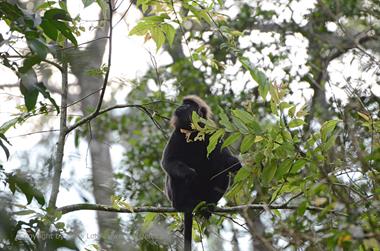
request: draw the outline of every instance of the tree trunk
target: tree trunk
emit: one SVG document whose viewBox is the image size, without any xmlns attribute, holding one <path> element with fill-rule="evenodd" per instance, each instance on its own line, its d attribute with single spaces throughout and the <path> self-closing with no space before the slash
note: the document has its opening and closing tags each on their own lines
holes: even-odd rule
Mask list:
<svg viewBox="0 0 380 251">
<path fill-rule="evenodd" d="M 99 39 L 108 35 L 108 25 L 104 27 L 100 27 L 96 30 L 95 39 L 99 38 L 96 42 L 92 42 L 85 50 L 73 52 L 71 60 L 72 72 L 77 77 L 80 88 L 80 98 L 84 98 L 81 102 L 81 109 L 84 115 L 88 114 L 94 110 L 97 104 L 99 97 L 100 89 L 103 83 L 103 78 L 96 76 L 90 76 L 88 70 L 100 68 L 103 62 L 103 57 L 108 39 Z M 93 191 L 96 203 L 110 205 L 111 203 L 111 197 L 114 193 L 114 189 L 113 172 L 109 146 L 104 142 L 108 142 L 109 135 L 95 119 L 89 125 L 89 134 L 87 138 L 89 145 L 91 159 L 92 175 Z M 119 224 L 119 220 L 117 214 L 97 211 L 97 219 L 99 228 L 100 242 L 101 248 L 107 250 L 124 250 L 124 238 Z"/>
</svg>

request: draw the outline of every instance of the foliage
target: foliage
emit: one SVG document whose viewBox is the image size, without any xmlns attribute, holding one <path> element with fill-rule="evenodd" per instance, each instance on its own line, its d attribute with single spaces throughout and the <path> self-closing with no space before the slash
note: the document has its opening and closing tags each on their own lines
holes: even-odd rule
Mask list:
<svg viewBox="0 0 380 251">
<path fill-rule="evenodd" d="M 219 141 L 240 157 L 245 166 L 234 176 L 232 185 L 225 197 L 227 205 L 264 204 L 264 211 L 247 210 L 247 214 L 213 215 L 208 224 L 216 227 L 216 234 L 229 222 L 236 223 L 235 218 L 245 220 L 247 227 L 253 219 L 249 213 L 254 211 L 259 223 L 261 215 L 265 215 L 265 233 L 262 237 L 273 247 L 294 249 L 317 250 L 379 250 L 380 146 L 379 98 L 361 85 L 365 80 L 345 78 L 346 83 L 339 87 L 348 93 L 346 103 L 335 96 L 326 99 L 326 92 L 332 84 L 329 64 L 347 54 L 364 66 L 359 69 L 362 74 L 378 70 L 377 47 L 363 42 L 379 43 L 379 1 L 340 0 L 336 1 L 318 1 L 302 12 L 292 7 L 300 1 L 278 2 L 273 0 L 271 9 L 262 1 L 244 1 L 235 5 L 239 10 L 235 17 L 222 14 L 226 7 L 222 1 L 168 1 L 139 0 L 134 3 L 145 15 L 130 31 L 129 35 L 144 36 L 145 41 L 152 39 L 158 49 L 168 50 L 173 59 L 172 64 L 152 68 L 140 79 L 133 81 L 133 88 L 126 98 L 127 104 L 141 104 L 146 110 L 129 110 L 122 114 L 109 112 L 98 116 L 96 121 L 104 138 L 111 132 L 118 137 L 117 143 L 124 146 L 123 158 L 114 175 L 117 182 L 116 194 L 112 198 L 112 207 L 133 209 L 136 205 L 170 206 L 163 192 L 164 174 L 160 167 L 161 154 L 170 131 L 167 123 L 177 102 L 167 100 L 174 95 L 178 99 L 192 92 L 205 98 L 215 113 L 215 121 L 202 119 L 195 112 L 192 117 L 192 129 L 199 134 L 194 140 L 209 140 L 207 155 L 214 151 Z M 20 79 L 20 92 L 24 99 L 24 105 L 19 108 L 20 114 L 0 126 L 0 145 L 8 159 L 10 142 L 6 135 L 8 130 L 23 123 L 33 116 L 49 114 L 60 109 L 45 87 L 46 83 L 39 82 L 35 68 L 45 62 L 63 71 L 66 61 L 62 46 L 79 46 L 76 37 L 83 29 L 79 23 L 81 18 L 71 18 L 64 2 L 47 1 L 35 8 L 32 14 L 13 1 L 0 1 L 0 16 L 9 28 L 11 36 L 5 38 L 0 35 L 0 44 L 6 43 L 11 47 L 18 37 L 27 44 L 28 49 L 14 61 L 8 52 L 0 52 L 1 63 L 15 72 Z M 47 208 L 44 192 L 33 182 L 33 178 L 17 172 L 5 172 L 1 165 L 0 177 L 10 195 L 0 197 L 2 205 L 10 205 L 0 208 L 0 248 L 7 250 L 36 250 L 62 247 L 77 249 L 70 236 L 69 227 L 62 222 L 60 213 Z M 128 239 L 136 249 L 145 250 L 178 249 L 181 236 L 175 236 L 183 221 L 181 214 L 135 213 L 125 222 Z M 195 220 L 194 240 L 198 242 L 213 234 L 206 230 L 207 225 Z M 91 126 L 85 126 L 75 130 L 75 147 L 91 135 Z M 105 76 L 110 66 L 102 65 L 97 69 L 91 69 L 85 73 L 93 77 Z M 252 235 L 254 243 L 260 242 L 256 230 L 248 228 L 235 236 Z M 85 8 L 96 2 L 106 12 L 106 0 L 81 0 Z M 294 38 L 305 41 L 305 48 L 290 46 Z M 266 209 L 272 205 L 292 206 L 296 210 Z M 303 60 L 298 52 L 302 48 L 307 54 Z M 152 82 L 159 88 L 154 91 L 148 88 Z M 338 27 L 336 31 L 327 28 L 332 24 Z M 306 97 L 307 90 L 312 90 L 313 94 Z M 25 197 L 25 206 L 18 203 Z M 291 18 L 282 14 L 292 12 Z M 40 96 L 44 97 L 49 103 L 41 100 Z"/>
<path fill-rule="evenodd" d="M 36 107 L 39 94 L 50 101 L 56 111 L 59 113 L 59 108 L 56 102 L 50 95 L 43 83 L 37 80 L 37 75 L 33 67 L 47 60 L 48 53 L 54 57 L 62 60 L 62 56 L 58 48 L 65 43 L 65 39 L 69 40 L 77 47 L 77 41 L 73 33 L 79 33 L 78 29 L 74 26 L 69 25 L 74 22 L 68 13 L 65 2 L 60 1 L 60 8 L 53 7 L 54 2 L 46 2 L 36 7 L 36 11 L 43 11 L 44 15 L 40 17 L 30 13 L 20 7 L 19 5 L 5 1 L 0 1 L 0 18 L 9 26 L 10 34 L 9 39 L 6 40 L 1 36 L 1 43 L 7 43 L 10 45 L 15 42 L 11 40 L 13 36 L 19 36 L 28 44 L 29 52 L 24 55 L 18 54 L 23 61 L 21 66 L 15 61 L 10 61 L 8 52 L 0 52 L 0 62 L 5 66 L 14 71 L 20 80 L 20 91 L 24 98 L 26 111 L 34 113 L 39 110 L 46 110 L 47 104 L 40 102 L 40 107 Z M 9 156 L 8 150 L 3 141 L 8 142 L 4 134 L 4 126 L 8 124 L 16 125 L 12 121 L 24 121 L 28 116 L 22 115 L 2 125 L 0 144 L 8 158 Z"/>
<path fill-rule="evenodd" d="M 374 184 L 379 181 L 379 156 L 380 145 L 372 140 L 380 134 L 379 119 L 373 120 L 358 111 L 361 121 L 354 125 L 343 124 L 343 120 L 335 119 L 325 121 L 319 129 L 307 134 L 302 126 L 306 123 L 304 119 L 308 112 L 302 107 L 298 107 L 294 104 L 282 101 L 288 91 L 287 87 L 271 85 L 269 89 L 271 94 L 270 103 L 272 114 L 270 121 L 258 121 L 252 109 L 252 103 L 247 103 L 245 109 L 236 109 L 231 111 L 231 119 L 222 111 L 219 115 L 221 128 L 214 128 L 215 123 L 210 120 L 206 121 L 198 116 L 194 115 L 192 128 L 198 132 L 198 136 L 209 134 L 208 154 L 214 150 L 217 143 L 227 131 L 230 135 L 224 142 L 222 146 L 237 145 L 243 158 L 244 166 L 236 175 L 232 186 L 226 197 L 238 204 L 246 204 L 252 202 L 252 192 L 257 191 L 265 191 L 258 202 L 269 205 L 273 204 L 295 204 L 300 207 L 292 213 L 283 213 L 279 211 L 271 213 L 273 226 L 277 226 L 275 231 L 299 231 L 301 240 L 314 230 L 314 225 L 325 226 L 324 231 L 315 232 L 311 246 L 318 243 L 331 249 L 337 246 L 350 250 L 369 249 L 374 246 L 374 238 L 379 228 L 378 201 L 371 199 L 379 197 L 379 190 Z M 336 142 L 344 137 L 344 128 L 351 128 L 357 131 L 363 131 L 365 136 L 372 141 L 370 146 L 367 150 L 355 149 L 347 149 Z M 323 207 L 324 211 L 320 214 L 305 211 L 308 205 Z M 362 156 L 362 160 L 355 160 L 355 156 Z M 331 214 L 331 210 L 340 214 Z M 204 128 L 198 123 L 203 122 Z M 337 222 L 336 226 L 330 222 Z"/>
</svg>

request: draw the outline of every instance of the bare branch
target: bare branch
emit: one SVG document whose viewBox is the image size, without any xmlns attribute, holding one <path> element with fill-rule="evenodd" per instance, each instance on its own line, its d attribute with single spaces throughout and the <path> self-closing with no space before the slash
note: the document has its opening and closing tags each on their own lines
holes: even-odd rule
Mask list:
<svg viewBox="0 0 380 251">
<path fill-rule="evenodd" d="M 42 59 L 40 60 L 46 63 L 50 64 L 56 67 L 59 71 L 63 72 L 64 69 L 63 68 L 61 65 L 53 61 L 45 59 Z M 13 55 L 5 56 L 8 58 L 25 58 L 29 57 L 27 55 L 23 55 L 19 54 L 20 55 Z"/>
<path fill-rule="evenodd" d="M 107 70 L 105 74 L 104 80 L 102 85 L 100 94 L 98 102 L 94 111 L 90 114 L 82 119 L 72 126 L 70 127 L 66 130 L 66 134 L 70 133 L 73 130 L 79 126 L 93 119 L 100 114 L 100 110 L 102 105 L 106 89 L 108 82 L 110 71 L 111 66 L 112 50 L 112 39 L 113 27 L 112 23 L 113 13 L 113 9 L 112 2 L 110 1 L 108 2 L 109 6 L 109 32 L 108 41 L 109 39 L 108 55 Z"/>
<path fill-rule="evenodd" d="M 136 104 L 126 104 L 116 105 L 103 109 L 99 111 L 95 114 L 93 113 L 83 118 L 75 124 L 69 127 L 66 132 L 67 134 L 78 127 L 88 122 L 98 116 L 102 114 L 110 111 L 115 109 L 128 108 L 135 108 L 139 109 L 147 114 L 159 130 L 164 131 L 154 117 L 158 115 L 149 111 L 149 109 L 145 106 L 163 101 L 156 101 L 154 102 L 148 103 L 140 105 Z M 163 116 L 158 116 L 160 117 L 168 120 L 170 119 Z"/>
<path fill-rule="evenodd" d="M 155 207 L 149 206 L 135 207 L 131 210 L 126 208 L 114 208 L 113 206 L 97 204 L 81 203 L 79 204 L 74 204 L 61 207 L 56 210 L 60 211 L 64 214 L 81 210 L 87 210 L 104 211 L 122 213 L 144 213 L 148 212 L 163 213 L 168 213 L 183 212 L 171 207 Z M 298 209 L 298 205 L 272 205 L 268 206 L 267 204 L 250 204 L 246 205 L 242 205 L 222 208 L 217 207 L 211 212 L 220 213 L 235 213 L 244 211 L 248 209 L 283 209 L 294 210 Z M 313 206 L 307 206 L 306 210 L 317 212 L 325 211 L 327 209 Z M 348 216 L 336 210 L 328 210 L 329 213 L 342 216 Z"/>
<path fill-rule="evenodd" d="M 67 60 L 63 60 L 61 69 L 62 77 L 62 82 L 61 106 L 60 123 L 59 134 L 55 156 L 54 163 L 54 172 L 52 182 L 52 189 L 49 201 L 49 208 L 55 208 L 60 186 L 61 176 L 63 164 L 63 159 L 65 143 L 67 126 L 67 109 L 68 87 L 68 65 Z M 65 41 L 66 46 L 68 41 Z"/>
</svg>

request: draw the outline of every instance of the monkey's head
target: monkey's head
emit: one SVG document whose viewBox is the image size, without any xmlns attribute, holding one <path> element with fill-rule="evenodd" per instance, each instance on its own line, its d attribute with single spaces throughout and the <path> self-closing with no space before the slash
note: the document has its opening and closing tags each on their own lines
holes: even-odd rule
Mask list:
<svg viewBox="0 0 380 251">
<path fill-rule="evenodd" d="M 200 116 L 207 119 L 211 117 L 212 113 L 210 108 L 204 100 L 203 100 L 197 96 L 193 95 L 189 95 L 184 97 L 182 105 L 179 106 L 175 111 L 173 115 L 171 120 L 171 124 L 174 128 L 179 129 L 191 129 L 192 114 L 194 110 L 199 116 Z"/>
</svg>

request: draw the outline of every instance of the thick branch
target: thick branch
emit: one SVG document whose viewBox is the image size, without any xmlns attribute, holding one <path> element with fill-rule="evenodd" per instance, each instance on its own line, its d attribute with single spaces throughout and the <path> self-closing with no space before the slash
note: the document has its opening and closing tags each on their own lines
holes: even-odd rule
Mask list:
<svg viewBox="0 0 380 251">
<path fill-rule="evenodd" d="M 54 169 L 52 184 L 52 189 L 49 202 L 49 208 L 55 208 L 60 185 L 61 176 L 63 164 L 63 160 L 65 141 L 67 126 L 67 108 L 68 86 L 68 65 L 66 60 L 63 60 L 62 69 L 62 86 L 61 103 L 60 126 L 59 131 L 60 131 L 58 140 L 57 144 L 57 148 L 54 161 Z"/>
<path fill-rule="evenodd" d="M 62 211 L 62 214 L 70 213 L 70 212 L 82 210 L 89 210 L 104 211 L 122 213 L 141 213 L 150 212 L 163 213 L 167 213 L 182 212 L 170 207 L 156 207 L 148 206 L 138 207 L 134 207 L 133 210 L 125 208 L 115 208 L 111 206 L 107 205 L 95 204 L 82 203 L 80 204 L 74 204 L 66 206 L 61 207 L 56 210 Z M 249 205 L 244 205 L 229 207 L 219 208 L 221 207 L 216 207 L 212 212 L 223 213 L 234 213 L 243 211 L 249 209 L 263 210 L 264 209 L 285 209 L 294 210 L 298 208 L 298 205 L 278 205 L 256 204 L 247 204 Z M 312 206 L 308 206 L 306 209 L 310 211 L 319 212 L 326 210 L 325 208 L 318 207 Z M 329 213 L 343 216 L 347 216 L 345 214 L 335 210 L 329 210 Z"/>
</svg>

